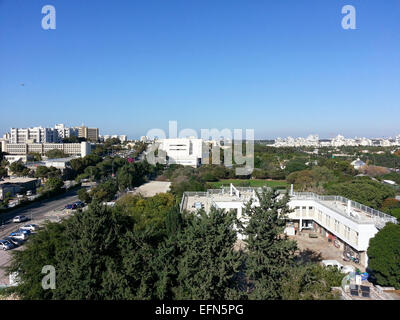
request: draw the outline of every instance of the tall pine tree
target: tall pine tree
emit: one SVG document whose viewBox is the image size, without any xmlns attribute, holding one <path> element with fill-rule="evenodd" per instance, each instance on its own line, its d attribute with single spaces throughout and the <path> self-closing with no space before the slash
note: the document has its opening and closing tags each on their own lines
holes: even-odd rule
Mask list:
<svg viewBox="0 0 400 320">
<path fill-rule="evenodd" d="M 256 193 L 260 205 L 255 205 L 253 200 L 246 204 L 244 211 L 244 215 L 247 222 L 243 227 L 246 238 L 245 241 L 247 245 L 246 274 L 250 283 L 249 299 L 255 299 L 259 300 L 270 299 L 281 299 L 282 295 L 281 284 L 294 264 L 294 256 L 297 246 L 295 242 L 288 239 L 283 232 L 286 224 L 285 217 L 290 211 L 288 205 L 289 197 L 286 193 L 281 199 L 278 191 L 263 189 L 262 193 Z"/>
<path fill-rule="evenodd" d="M 181 252 L 178 265 L 178 287 L 176 293 L 176 299 L 225 299 L 230 296 L 230 292 L 233 286 L 232 282 L 238 270 L 241 263 L 239 253 L 234 251 L 233 247 L 237 237 L 236 231 L 233 228 L 237 218 L 233 212 L 224 212 L 224 210 L 212 208 L 208 215 L 203 211 L 199 211 L 197 215 L 186 217 L 187 221 L 187 225 L 183 232 L 179 233 L 178 245 Z"/>
</svg>

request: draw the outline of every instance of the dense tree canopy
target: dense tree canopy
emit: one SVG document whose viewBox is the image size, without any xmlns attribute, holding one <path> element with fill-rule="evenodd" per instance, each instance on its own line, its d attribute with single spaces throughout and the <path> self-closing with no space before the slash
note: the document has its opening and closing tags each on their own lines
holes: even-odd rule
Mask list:
<svg viewBox="0 0 400 320">
<path fill-rule="evenodd" d="M 329 185 L 327 188 L 327 194 L 339 195 L 353 200 L 368 206 L 376 209 L 380 209 L 385 199 L 395 196 L 395 192 L 391 187 L 376 181 L 374 181 L 367 177 L 363 178 L 357 178 L 349 182 L 340 183 Z"/>
<path fill-rule="evenodd" d="M 69 156 L 69 155 L 65 153 L 61 150 L 57 149 L 52 149 L 54 150 L 48 150 L 50 151 L 46 152 L 46 157 L 50 158 L 48 159 L 60 158 L 64 158 Z"/>
<path fill-rule="evenodd" d="M 248 278 L 253 286 L 249 295 L 250 299 L 264 300 L 265 299 L 281 299 L 283 295 L 281 286 L 282 282 L 288 275 L 291 269 L 294 265 L 294 254 L 297 249 L 297 244 L 293 241 L 288 239 L 283 233 L 286 222 L 284 218 L 290 211 L 287 205 L 289 198 L 286 194 L 282 199 L 278 199 L 279 193 L 275 191 L 264 190 L 261 194 L 256 194 L 260 204 L 259 206 L 252 206 L 253 201 L 249 201 L 243 213 L 248 220 L 244 225 L 244 233 L 247 237 L 245 240 L 248 249 L 246 263 Z"/>
<path fill-rule="evenodd" d="M 383 286 L 392 286 L 400 290 L 400 228 L 399 224 L 387 223 L 386 226 L 377 233 L 374 238 L 370 239 L 369 247 L 367 252 L 369 259 L 368 267 L 371 271 L 372 278 L 379 284 Z"/>
</svg>

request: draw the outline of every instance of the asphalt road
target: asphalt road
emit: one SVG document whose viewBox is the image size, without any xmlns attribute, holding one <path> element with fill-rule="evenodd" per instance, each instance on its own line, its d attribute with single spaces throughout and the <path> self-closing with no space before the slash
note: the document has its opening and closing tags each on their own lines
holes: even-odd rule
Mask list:
<svg viewBox="0 0 400 320">
<path fill-rule="evenodd" d="M 46 213 L 53 211 L 59 211 L 63 209 L 66 205 L 79 200 L 75 189 L 67 192 L 56 197 L 39 202 L 35 202 L 31 204 L 21 208 L 16 209 L 4 214 L 0 215 L 0 238 L 4 236 L 4 231 L 7 231 L 23 225 L 30 222 L 14 223 L 11 221 L 15 216 L 20 215 L 24 215 L 35 220 L 41 219 Z"/>
<path fill-rule="evenodd" d="M 47 218 L 47 216 L 53 212 L 55 216 L 57 212 L 61 212 L 66 205 L 79 200 L 77 195 L 76 190 L 72 190 L 53 198 L 38 202 L 33 203 L 22 208 L 18 208 L 0 216 L 0 240 L 21 227 L 22 226 L 31 222 L 36 223 Z M 4 269 L 9 264 L 11 257 L 11 251 L 23 249 L 23 246 L 7 251 L 0 250 L 0 284 L 8 284 L 8 276 L 5 274 Z M 11 221 L 13 217 L 18 215 L 24 215 L 33 220 L 19 223 L 15 223 Z"/>
</svg>

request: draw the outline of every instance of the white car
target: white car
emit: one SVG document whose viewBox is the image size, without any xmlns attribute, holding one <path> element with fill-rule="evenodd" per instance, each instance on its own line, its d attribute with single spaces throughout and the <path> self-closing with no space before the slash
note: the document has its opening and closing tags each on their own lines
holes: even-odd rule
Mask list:
<svg viewBox="0 0 400 320">
<path fill-rule="evenodd" d="M 16 223 L 27 221 L 28 221 L 28 218 L 26 216 L 20 215 L 22 216 L 16 216 L 13 218 L 13 222 Z"/>
<path fill-rule="evenodd" d="M 24 233 L 20 232 L 22 233 L 14 233 L 10 234 L 10 237 L 13 238 L 21 240 L 26 240 L 28 237 L 28 235 Z"/>
<path fill-rule="evenodd" d="M 35 224 L 28 224 L 24 226 L 19 229 L 34 231 L 35 231 L 39 229 L 39 226 Z"/>
</svg>

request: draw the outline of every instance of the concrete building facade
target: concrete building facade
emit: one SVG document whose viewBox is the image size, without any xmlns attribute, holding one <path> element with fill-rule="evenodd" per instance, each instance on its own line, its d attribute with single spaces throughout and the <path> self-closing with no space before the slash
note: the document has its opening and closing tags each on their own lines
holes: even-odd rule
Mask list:
<svg viewBox="0 0 400 320">
<path fill-rule="evenodd" d="M 8 143 L 2 140 L 2 151 L 10 154 L 11 155 L 26 155 L 29 153 L 38 153 L 41 155 L 45 155 L 48 151 L 56 149 L 62 151 L 67 154 L 72 155 L 77 155 L 83 157 L 91 153 L 91 144 L 87 142 L 75 143 Z"/>
<path fill-rule="evenodd" d="M 345 252 L 351 251 L 359 255 L 360 263 L 366 267 L 368 264 L 368 258 L 366 254 L 370 239 L 388 222 L 397 223 L 397 220 L 391 216 L 340 196 L 323 196 L 312 193 L 305 193 L 291 192 L 288 205 L 293 211 L 286 218 L 288 223 L 295 224 L 298 230 L 307 229 L 311 229 L 321 234 L 337 244 Z M 185 192 L 180 205 L 181 211 L 195 212 L 199 209 L 204 209 L 207 213 L 213 207 L 228 210 L 235 210 L 238 219 L 243 219 L 243 209 L 246 203 L 252 200 L 254 206 L 260 205 L 256 196 L 256 191 L 261 191 L 261 189 L 251 188 L 237 188 L 232 185 L 228 188 L 216 189 L 211 189 L 206 192 Z M 242 234 L 238 234 L 239 238 L 243 238 Z"/>
<path fill-rule="evenodd" d="M 196 167 L 200 166 L 203 157 L 203 153 L 207 150 L 204 145 L 203 139 L 191 138 L 179 138 L 175 139 L 162 139 L 157 141 L 158 145 L 158 150 L 164 151 L 166 155 L 167 164 L 178 164 L 188 166 Z"/>
<path fill-rule="evenodd" d="M 82 127 L 78 127 L 78 137 L 80 137 L 84 138 L 89 141 L 96 142 L 99 140 L 99 129 L 97 128 L 89 128 L 85 126 L 80 126 Z"/>
</svg>

